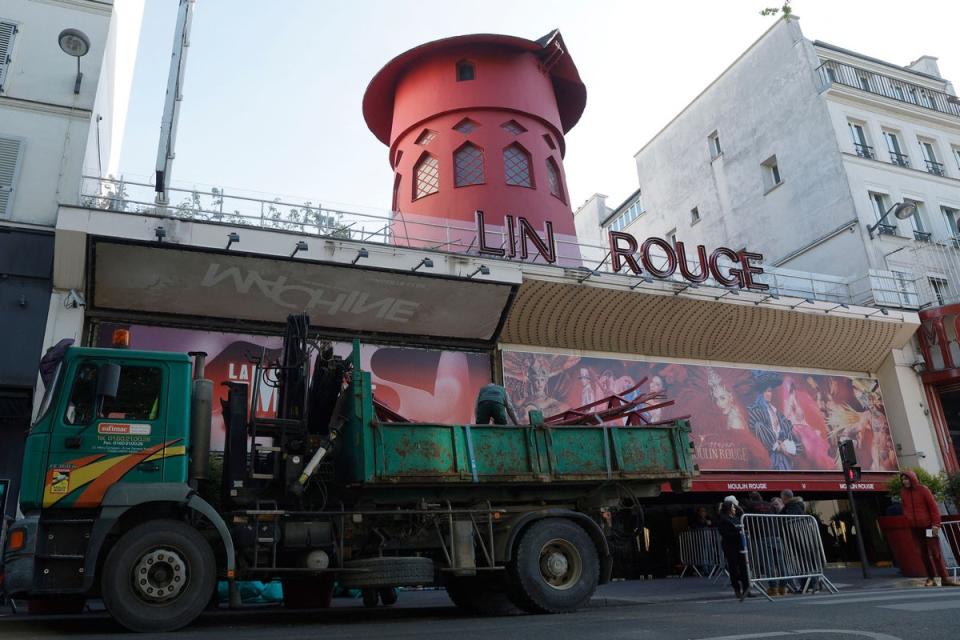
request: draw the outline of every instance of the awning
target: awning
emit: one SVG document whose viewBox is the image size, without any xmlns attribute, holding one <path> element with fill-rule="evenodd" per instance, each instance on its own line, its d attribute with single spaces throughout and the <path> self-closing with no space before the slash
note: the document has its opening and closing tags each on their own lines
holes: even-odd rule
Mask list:
<svg viewBox="0 0 960 640">
<path fill-rule="evenodd" d="M 884 316 L 879 309 L 792 298 L 771 299 L 761 293 L 743 291 L 734 296 L 722 289 L 704 287 L 679 291 L 683 286 L 672 282 L 643 283 L 635 279 L 604 273 L 579 282 L 584 273 L 524 265 L 524 282 L 507 316 L 500 342 L 509 344 L 661 357 L 858 372 L 876 372 L 891 350 L 904 347 L 920 324 L 915 312 L 893 311 Z"/>
<path fill-rule="evenodd" d="M 845 492 L 847 488 L 839 471 L 837 474 L 825 473 L 736 474 L 720 473 L 703 473 L 693 481 L 692 492 L 719 492 L 740 495 L 751 491 L 766 492 L 776 492 L 788 489 L 801 496 L 806 493 L 832 493 Z M 884 473 L 864 473 L 860 482 L 852 486 L 854 492 L 887 492 L 887 482 L 892 480 L 896 474 Z"/>
</svg>

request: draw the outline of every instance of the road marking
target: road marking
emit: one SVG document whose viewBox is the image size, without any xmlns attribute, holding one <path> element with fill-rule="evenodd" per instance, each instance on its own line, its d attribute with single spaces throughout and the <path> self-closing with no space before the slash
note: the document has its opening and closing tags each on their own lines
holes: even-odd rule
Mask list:
<svg viewBox="0 0 960 640">
<path fill-rule="evenodd" d="M 782 631 L 776 631 L 761 633 L 734 635 L 705 638 L 697 639 L 700 640 L 752 640 L 764 638 L 772 638 L 812 634 L 829 634 L 832 636 L 854 636 L 870 638 L 873 640 L 902 640 L 901 638 L 887 634 L 875 632 L 857 630 L 835 629 L 800 629 L 802 630 Z"/>
<path fill-rule="evenodd" d="M 960 600 L 951 602 L 924 602 L 908 603 L 892 605 L 881 605 L 880 608 L 900 610 L 917 612 L 924 611 L 931 611 L 951 609 L 960 609 Z"/>
<path fill-rule="evenodd" d="M 939 591 L 915 591 L 892 595 L 880 595 L 865 597 L 852 597 L 836 599 L 829 598 L 807 601 L 799 601 L 795 604 L 806 606 L 820 606 L 843 605 L 854 603 L 865 603 L 889 601 L 909 599 L 922 599 L 953 598 L 958 596 L 957 592 Z"/>
</svg>

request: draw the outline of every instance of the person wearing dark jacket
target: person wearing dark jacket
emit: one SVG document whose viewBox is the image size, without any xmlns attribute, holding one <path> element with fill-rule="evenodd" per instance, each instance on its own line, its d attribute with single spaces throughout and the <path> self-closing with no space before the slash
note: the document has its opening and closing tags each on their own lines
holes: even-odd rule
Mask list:
<svg viewBox="0 0 960 640">
<path fill-rule="evenodd" d="M 796 496 L 793 493 L 791 489 L 786 489 L 781 492 L 781 498 L 784 503 L 783 515 L 805 515 L 806 511 L 804 502 L 802 497 Z"/>
<path fill-rule="evenodd" d="M 907 520 L 915 543 L 918 547 L 928 576 L 925 586 L 934 586 L 936 576 L 940 577 L 942 586 L 960 586 L 957 582 L 949 578 L 941 553 L 939 536 L 941 524 L 939 507 L 931 491 L 919 481 L 915 472 L 908 470 L 901 472 L 902 488 L 900 493 L 904 516 Z"/>
<path fill-rule="evenodd" d="M 738 599 L 742 600 L 746 597 L 752 597 L 747 571 L 742 524 L 741 520 L 742 512 L 739 507 L 737 499 L 733 496 L 728 496 L 721 505 L 718 521 L 718 528 L 721 539 L 721 547 L 727 562 L 727 566 L 733 588 Z"/>
</svg>

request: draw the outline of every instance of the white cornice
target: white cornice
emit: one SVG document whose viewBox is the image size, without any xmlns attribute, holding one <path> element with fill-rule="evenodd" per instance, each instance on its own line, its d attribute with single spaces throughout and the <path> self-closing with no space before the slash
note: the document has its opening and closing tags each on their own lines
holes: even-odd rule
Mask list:
<svg viewBox="0 0 960 640">
<path fill-rule="evenodd" d="M 113 10 L 113 2 L 101 0 L 30 0 L 33 2 L 57 6 L 99 15 L 110 16 Z"/>
<path fill-rule="evenodd" d="M 74 108 L 68 106 L 29 100 L 25 100 L 3 96 L 0 96 L 0 108 L 8 108 L 31 112 L 64 117 L 73 118 L 81 120 L 87 120 L 91 117 L 92 113 L 91 109 L 78 107 Z"/>
<path fill-rule="evenodd" d="M 921 120 L 944 127 L 955 129 L 960 134 L 960 117 L 948 114 L 866 91 L 834 82 L 821 93 L 828 98 L 843 98 L 875 111 L 880 110 L 892 112 L 898 115 Z"/>
</svg>

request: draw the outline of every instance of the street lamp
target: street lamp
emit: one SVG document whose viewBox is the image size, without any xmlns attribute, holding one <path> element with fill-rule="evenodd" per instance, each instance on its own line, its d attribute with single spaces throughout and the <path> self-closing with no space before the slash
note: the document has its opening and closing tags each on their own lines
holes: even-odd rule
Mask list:
<svg viewBox="0 0 960 640">
<path fill-rule="evenodd" d="M 74 94 L 79 94 L 82 78 L 82 74 L 80 70 L 80 58 L 87 54 L 90 48 L 90 42 L 88 37 L 81 31 L 76 29 L 69 28 L 61 31 L 58 37 L 58 43 L 63 52 L 77 59 L 77 74 L 74 87 Z"/>
<path fill-rule="evenodd" d="M 893 204 L 880 218 L 875 224 L 868 226 L 868 233 L 871 239 L 875 230 L 880 226 L 892 211 L 897 219 L 904 220 L 914 215 L 917 210 L 916 204 L 908 201 Z"/>
</svg>

